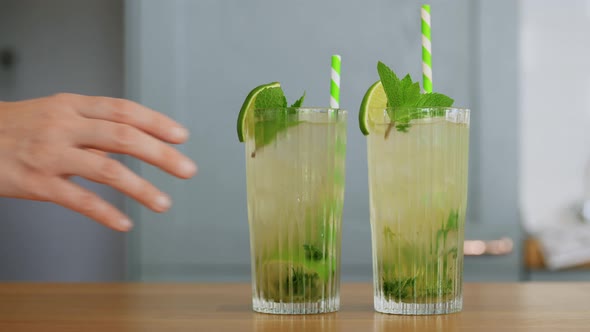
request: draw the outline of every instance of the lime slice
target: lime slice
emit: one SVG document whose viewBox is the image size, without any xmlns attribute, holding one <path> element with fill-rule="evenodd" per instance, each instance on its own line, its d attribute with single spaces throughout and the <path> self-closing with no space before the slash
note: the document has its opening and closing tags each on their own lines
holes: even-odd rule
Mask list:
<svg viewBox="0 0 590 332">
<path fill-rule="evenodd" d="M 249 126 L 253 124 L 252 117 L 253 111 L 255 108 L 255 104 L 257 96 L 259 95 L 261 91 L 271 88 L 280 88 L 280 82 L 274 82 L 267 84 L 261 85 L 255 88 L 249 93 L 244 102 L 242 106 L 238 117 L 237 124 L 237 130 L 238 138 L 240 142 L 244 142 L 246 130 L 246 126 Z"/>
<path fill-rule="evenodd" d="M 364 135 L 368 135 L 373 124 L 370 118 L 376 118 L 376 116 L 382 115 L 383 110 L 387 107 L 387 98 L 385 92 L 381 83 L 381 81 L 377 81 L 369 88 L 363 98 L 360 109 L 359 116 L 359 126 L 361 131 Z M 371 112 L 378 112 L 381 114 L 371 114 Z"/>
</svg>

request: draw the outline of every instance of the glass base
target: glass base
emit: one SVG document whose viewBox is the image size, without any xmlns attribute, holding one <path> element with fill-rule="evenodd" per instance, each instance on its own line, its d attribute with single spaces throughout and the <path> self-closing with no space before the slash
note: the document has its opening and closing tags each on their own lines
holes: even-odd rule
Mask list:
<svg viewBox="0 0 590 332">
<path fill-rule="evenodd" d="M 310 303 L 283 303 L 270 301 L 266 301 L 261 299 L 253 299 L 253 310 L 260 313 L 277 314 L 316 314 L 334 312 L 338 311 L 340 307 L 340 302 L 339 298 L 334 298 Z"/>
<path fill-rule="evenodd" d="M 375 311 L 388 314 L 411 315 L 423 315 L 448 314 L 458 312 L 462 310 L 462 298 L 460 297 L 450 301 L 437 303 L 410 303 L 390 301 L 376 296 L 374 300 Z"/>
</svg>

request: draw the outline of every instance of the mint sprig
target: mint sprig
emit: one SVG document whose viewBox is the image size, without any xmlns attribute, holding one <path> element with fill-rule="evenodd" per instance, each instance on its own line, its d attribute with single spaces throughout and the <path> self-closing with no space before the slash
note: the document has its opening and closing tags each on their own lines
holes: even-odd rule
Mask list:
<svg viewBox="0 0 590 332">
<path fill-rule="evenodd" d="M 324 258 L 324 254 L 322 250 L 317 247 L 313 245 L 308 244 L 304 244 L 303 246 L 305 253 L 305 257 L 308 259 L 316 261 L 322 260 Z"/>
<path fill-rule="evenodd" d="M 450 273 L 457 263 L 458 248 L 454 245 L 447 247 L 447 239 L 449 235 L 458 232 L 461 225 L 462 219 L 459 214 L 459 209 L 452 209 L 446 219 L 441 220 L 441 228 L 436 232 L 436 244 L 430 247 L 430 252 L 424 266 L 415 271 L 413 276 L 401 276 L 396 273 L 384 273 L 382 281 L 382 290 L 385 296 L 390 299 L 404 302 L 419 299 L 443 299 L 457 292 L 454 274 Z M 397 271 L 407 264 L 413 265 L 417 252 L 423 252 L 420 248 L 408 246 L 399 245 L 398 235 L 392 231 L 389 226 L 385 226 L 383 232 L 384 237 L 391 245 L 396 244 L 400 246 L 395 251 L 401 253 L 401 257 L 397 259 L 396 265 L 385 266 L 382 270 Z M 424 272 L 434 269 L 441 269 L 443 273 L 433 274 Z"/>
<path fill-rule="evenodd" d="M 303 95 L 290 106 L 296 108 L 303 106 L 302 105 L 306 96 L 306 92 L 304 91 Z"/>
<path fill-rule="evenodd" d="M 250 156 L 254 158 L 258 150 L 274 141 L 279 134 L 291 126 L 297 125 L 299 121 L 295 120 L 291 115 L 295 114 L 295 110 L 291 108 L 296 108 L 301 106 L 305 98 L 305 91 L 302 97 L 292 104 L 290 108 L 287 108 L 287 100 L 282 89 L 279 87 L 262 90 L 257 97 L 255 103 L 255 115 L 261 117 L 261 120 L 256 122 L 254 130 L 255 146 L 255 150 Z"/>
<path fill-rule="evenodd" d="M 386 138 L 393 126 L 400 132 L 407 132 L 411 126 L 410 121 L 416 119 L 422 118 L 425 116 L 423 112 L 414 110 L 415 108 L 444 107 L 449 107 L 453 105 L 454 100 L 446 95 L 438 93 L 429 93 L 421 94 L 419 82 L 413 82 L 409 74 L 400 80 L 396 74 L 387 66 L 383 63 L 379 61 L 377 67 L 378 73 L 387 98 L 387 111 L 391 121 L 390 125 L 386 133 Z"/>
</svg>

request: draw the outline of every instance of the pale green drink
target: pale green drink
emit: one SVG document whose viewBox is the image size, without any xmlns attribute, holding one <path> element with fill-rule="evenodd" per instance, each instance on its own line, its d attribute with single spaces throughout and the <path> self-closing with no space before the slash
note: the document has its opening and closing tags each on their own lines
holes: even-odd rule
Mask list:
<svg viewBox="0 0 590 332">
<path fill-rule="evenodd" d="M 452 108 L 414 108 L 409 111 L 413 118 L 407 125 L 397 127 L 390 122 L 388 113 L 382 109 L 370 111 L 370 133 L 367 137 L 372 241 L 375 309 L 380 312 L 402 314 L 425 314 L 448 313 L 460 311 L 462 307 L 463 244 L 467 191 L 469 124 L 469 110 Z"/>
<path fill-rule="evenodd" d="M 346 111 L 332 109 L 297 108 L 255 110 L 253 122 L 245 139 L 248 203 L 252 266 L 253 309 L 260 312 L 284 314 L 298 314 L 331 312 L 339 309 L 341 225 L 344 188 L 346 139 Z M 284 128 L 278 133 L 274 132 L 277 127 Z"/>
</svg>

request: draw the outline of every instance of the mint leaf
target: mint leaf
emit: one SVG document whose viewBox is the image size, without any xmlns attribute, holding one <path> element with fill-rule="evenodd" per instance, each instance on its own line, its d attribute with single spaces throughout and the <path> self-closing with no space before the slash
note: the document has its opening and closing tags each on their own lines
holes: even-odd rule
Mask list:
<svg viewBox="0 0 590 332">
<path fill-rule="evenodd" d="M 383 63 L 379 61 L 377 66 L 377 70 L 387 98 L 389 107 L 401 106 L 402 97 L 401 84 L 400 80 L 394 72 L 388 67 Z"/>
<path fill-rule="evenodd" d="M 415 106 L 420 107 L 449 107 L 453 105 L 454 101 L 453 99 L 445 95 L 438 93 L 427 93 L 420 95 Z"/>
<path fill-rule="evenodd" d="M 459 230 L 458 229 L 459 225 L 459 214 L 458 210 L 452 210 L 449 215 L 445 226 L 445 230 L 446 232 Z"/>
<path fill-rule="evenodd" d="M 291 105 L 291 107 L 296 108 L 297 108 L 301 107 L 305 98 L 306 94 L 305 90 L 303 94 L 303 95 Z"/>
<path fill-rule="evenodd" d="M 420 86 L 418 82 L 414 82 L 405 89 L 404 98 L 405 96 L 405 103 L 409 106 L 413 106 L 417 105 L 418 102 L 422 95 L 420 93 Z"/>
<path fill-rule="evenodd" d="M 292 126 L 296 125 L 300 122 L 293 117 L 294 111 L 284 107 L 279 108 L 255 110 L 255 112 L 260 118 L 255 125 L 255 148 L 257 150 L 273 142 L 278 135 L 283 131 Z M 255 151 L 252 156 L 253 158 L 255 155 Z"/>
<path fill-rule="evenodd" d="M 324 258 L 324 254 L 320 249 L 313 245 L 308 244 L 304 244 L 305 257 L 310 260 L 318 261 Z"/>
<path fill-rule="evenodd" d="M 385 137 L 387 138 L 393 126 L 400 132 L 407 132 L 411 126 L 411 120 L 423 118 L 428 115 L 422 112 L 416 112 L 414 108 L 443 107 L 449 107 L 453 105 L 454 100 L 448 96 L 438 93 L 431 93 L 421 94 L 419 82 L 413 82 L 409 74 L 405 76 L 400 80 L 396 74 L 388 67 L 383 63 L 379 61 L 377 66 L 377 70 L 384 90 L 387 98 L 388 114 L 391 121 L 389 128 L 386 130 Z M 445 114 L 431 114 L 427 116 L 440 116 Z"/>
<path fill-rule="evenodd" d="M 287 100 L 281 87 L 264 89 L 256 98 L 254 114 L 259 118 L 256 122 L 254 130 L 255 146 L 255 150 L 250 156 L 255 157 L 257 151 L 263 147 L 273 142 L 279 134 L 288 128 L 299 123 L 295 116 L 296 111 L 291 108 L 301 107 L 305 99 L 306 92 L 287 109 Z"/>
<path fill-rule="evenodd" d="M 255 157 L 257 151 L 263 147 L 272 143 L 281 132 L 292 126 L 296 125 L 300 122 L 294 117 L 295 111 L 291 109 L 287 108 L 287 101 L 282 89 L 279 87 L 264 90 L 256 97 L 254 114 L 259 117 L 254 129 L 255 149 L 251 156 Z M 305 92 L 302 97 L 294 103 L 291 107 L 300 107 L 303 102 L 305 97 Z"/>
<path fill-rule="evenodd" d="M 286 123 L 287 117 L 284 109 L 287 105 L 287 102 L 281 87 L 265 89 L 257 96 L 255 103 L 255 114 L 261 119 L 255 123 L 255 145 L 257 150 L 262 147 L 269 144 L 274 140 L 278 133 L 286 128 Z M 255 157 L 255 151 L 251 156 Z"/>
<path fill-rule="evenodd" d="M 292 301 L 298 298 L 309 301 L 320 297 L 322 293 L 322 285 L 320 281 L 320 277 L 318 273 L 312 271 L 308 272 L 303 270 L 303 268 L 292 268 L 292 272 L 290 276 L 288 276 L 284 289 L 286 290 L 285 301 L 289 298 L 288 300 Z M 290 293 L 293 295 L 286 295 Z"/>
<path fill-rule="evenodd" d="M 287 106 L 287 102 L 283 92 L 279 86 L 275 88 L 271 88 L 263 90 L 257 97 L 255 103 L 255 109 L 260 109 L 283 108 Z"/>
<path fill-rule="evenodd" d="M 382 289 L 384 296 L 389 299 L 395 299 L 399 301 L 401 299 L 405 299 L 415 294 L 414 290 L 416 286 L 416 277 L 411 278 L 407 278 L 395 280 L 383 280 Z"/>
<path fill-rule="evenodd" d="M 404 120 L 406 121 L 400 121 L 397 125 L 396 123 L 395 127 L 399 132 L 407 133 L 409 129 L 412 126 L 409 124 L 409 120 Z"/>
</svg>

